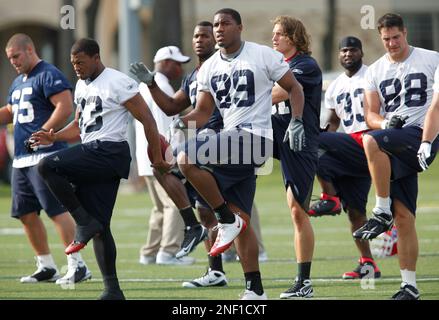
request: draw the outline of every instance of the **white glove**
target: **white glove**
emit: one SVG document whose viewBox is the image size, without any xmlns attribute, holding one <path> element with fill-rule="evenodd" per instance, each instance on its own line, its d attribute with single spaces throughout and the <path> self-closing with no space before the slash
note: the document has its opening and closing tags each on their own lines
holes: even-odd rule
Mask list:
<svg viewBox="0 0 439 320">
<path fill-rule="evenodd" d="M 424 171 L 428 169 L 427 159 L 430 158 L 431 154 L 431 143 L 427 141 L 423 141 L 425 142 L 422 142 L 418 151 L 417 155 L 420 166 Z"/>
</svg>

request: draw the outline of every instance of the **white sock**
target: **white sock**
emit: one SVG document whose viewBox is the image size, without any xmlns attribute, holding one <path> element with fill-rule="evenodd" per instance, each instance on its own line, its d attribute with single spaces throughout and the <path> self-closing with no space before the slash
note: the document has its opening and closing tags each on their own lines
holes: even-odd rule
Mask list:
<svg viewBox="0 0 439 320">
<path fill-rule="evenodd" d="M 57 269 L 56 265 L 51 254 L 46 254 L 48 255 L 38 255 L 37 258 L 38 261 L 41 266 L 51 268 Z"/>
<path fill-rule="evenodd" d="M 386 212 L 390 214 L 391 212 L 390 205 L 391 207 L 391 201 L 390 197 L 382 197 L 376 196 L 376 204 L 375 206 L 380 208 Z"/>
<path fill-rule="evenodd" d="M 86 264 L 85 263 L 83 260 L 80 252 L 77 252 L 67 255 L 67 261 L 70 261 L 72 259 L 76 261 L 78 265 L 79 266 L 81 267 Z"/>
<path fill-rule="evenodd" d="M 405 285 L 403 284 L 405 283 L 417 288 L 416 281 L 416 271 L 411 271 L 407 269 L 403 269 L 405 270 L 400 270 L 401 275 L 402 279 L 402 283 L 401 286 Z"/>
</svg>

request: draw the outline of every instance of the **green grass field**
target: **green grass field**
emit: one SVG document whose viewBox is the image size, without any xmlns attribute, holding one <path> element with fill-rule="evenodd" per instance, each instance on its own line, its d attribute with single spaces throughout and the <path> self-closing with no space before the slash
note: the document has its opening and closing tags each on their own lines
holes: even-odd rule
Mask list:
<svg viewBox="0 0 439 320">
<path fill-rule="evenodd" d="M 200 245 L 192 255 L 197 258 L 196 264 L 189 266 L 145 266 L 138 263 L 139 249 L 145 240 L 151 203 L 146 193 L 128 194 L 120 193 L 112 222 L 112 228 L 118 251 L 117 265 L 119 279 L 127 299 L 206 299 L 210 300 L 237 299 L 244 287 L 243 275 L 240 264 L 236 262 L 223 264 L 229 281 L 228 287 L 218 288 L 186 289 L 181 286 L 182 281 L 201 276 L 206 271 L 207 259 L 204 246 Z M 355 267 L 358 256 L 349 231 L 349 225 L 346 214 L 337 216 L 313 219 L 316 242 L 312 271 L 315 299 L 387 299 L 398 289 L 400 281 L 398 261 L 396 257 L 377 259 L 383 277 L 375 282 L 373 289 L 362 289 L 360 281 L 341 281 L 341 274 Z M 97 299 L 103 287 L 100 275 L 91 246 L 86 247 L 82 252 L 93 274 L 93 280 L 75 285 L 75 289 L 63 289 L 54 284 L 20 284 L 19 278 L 35 271 L 33 254 L 19 222 L 9 217 L 10 203 L 10 189 L 3 185 L 0 190 L 0 299 Z M 296 266 L 293 247 L 293 230 L 286 202 L 279 170 L 276 166 L 272 175 L 259 177 L 256 201 L 260 212 L 263 237 L 270 261 L 261 264 L 261 271 L 266 292 L 270 299 L 278 299 L 280 293 L 288 287 L 296 272 Z M 420 247 L 417 271 L 418 283 L 422 299 L 439 299 L 439 166 L 436 162 L 427 173 L 420 174 L 417 227 Z M 44 215 L 52 251 L 59 268 L 66 264 L 62 246 L 50 220 Z M 313 193 L 319 196 L 320 190 L 316 185 Z M 370 203 L 375 202 L 371 191 Z"/>
</svg>

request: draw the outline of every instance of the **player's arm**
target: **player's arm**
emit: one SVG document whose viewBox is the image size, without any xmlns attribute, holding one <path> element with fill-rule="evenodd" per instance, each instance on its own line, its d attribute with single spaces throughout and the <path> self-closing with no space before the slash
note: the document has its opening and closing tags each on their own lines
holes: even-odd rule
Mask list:
<svg viewBox="0 0 439 320">
<path fill-rule="evenodd" d="M 425 118 L 422 139 L 423 142 L 428 142 L 432 143 L 434 139 L 435 139 L 439 132 L 439 92 L 435 92 L 433 96 L 431 104 L 428 110 Z"/>
<path fill-rule="evenodd" d="M 272 92 L 272 104 L 289 99 L 292 107 L 291 113 L 294 118 L 301 118 L 303 113 L 304 103 L 304 96 L 303 89 L 301 85 L 297 80 L 291 71 L 287 71 L 281 79 L 277 81 L 278 86 L 274 86 Z"/>
<path fill-rule="evenodd" d="M 69 123 L 69 124 L 59 131 L 56 132 L 52 127 L 47 131 L 43 131 L 41 130 L 32 134 L 32 138 L 36 141 L 32 146 L 44 145 L 48 145 L 53 143 L 57 141 L 65 141 L 69 143 L 75 143 L 80 141 L 79 113 L 79 109 L 77 109 L 74 120 Z"/>
<path fill-rule="evenodd" d="M 67 89 L 63 91 L 56 94 L 52 95 L 49 99 L 54 107 L 54 110 L 50 117 L 42 127 L 42 128 L 46 130 L 53 129 L 56 131 L 64 127 L 68 119 L 71 115 L 73 111 L 73 100 L 72 95 L 70 90 Z"/>
<path fill-rule="evenodd" d="M 327 118 L 326 126 L 330 125 L 329 126 L 326 131 L 331 132 L 336 132 L 339 127 L 340 123 L 340 119 L 336 113 L 334 109 L 329 109 L 329 114 Z"/>
<path fill-rule="evenodd" d="M 0 108 L 0 123 L 1 125 L 11 123 L 13 120 L 12 106 L 9 104 L 6 105 Z"/>
<path fill-rule="evenodd" d="M 136 95 L 128 100 L 123 104 L 127 109 L 131 113 L 135 119 L 142 123 L 144 130 L 145 135 L 148 143 L 151 147 L 153 161 L 152 162 L 152 166 L 157 169 L 161 172 L 168 172 L 171 166 L 162 159 L 161 150 L 161 146 L 158 129 L 155 121 L 150 110 L 141 95 L 138 92 Z"/>
<path fill-rule="evenodd" d="M 364 99 L 364 111 L 365 119 L 367 124 L 370 129 L 380 129 L 384 119 L 380 114 L 380 110 L 381 104 L 378 92 L 376 91 L 365 90 Z"/>
<path fill-rule="evenodd" d="M 207 123 L 215 108 L 215 103 L 213 98 L 209 91 L 199 91 L 197 98 L 197 102 L 195 108 L 185 116 L 180 118 L 186 128 L 189 122 L 195 122 L 197 128 L 201 127 Z"/>
<path fill-rule="evenodd" d="M 175 93 L 173 97 L 169 96 L 160 89 L 158 85 L 153 85 L 148 87 L 150 91 L 151 95 L 158 106 L 167 116 L 173 116 L 178 114 L 190 106 L 191 102 L 189 98 L 184 91 L 180 89 Z"/>
</svg>

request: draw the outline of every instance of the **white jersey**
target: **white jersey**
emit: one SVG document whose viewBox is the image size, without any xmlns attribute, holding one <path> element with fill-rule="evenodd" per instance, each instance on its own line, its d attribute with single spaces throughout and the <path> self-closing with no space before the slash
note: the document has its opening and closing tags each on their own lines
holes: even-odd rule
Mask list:
<svg viewBox="0 0 439 320">
<path fill-rule="evenodd" d="M 89 83 L 83 80 L 79 80 L 76 85 L 75 94 L 75 102 L 80 113 L 79 122 L 81 133 L 81 141 L 85 143 L 95 140 L 118 142 L 126 140 L 127 127 L 128 123 L 128 110 L 122 105 L 127 101 L 133 97 L 139 92 L 137 82 L 126 75 L 116 70 L 106 67 L 98 77 Z"/>
<path fill-rule="evenodd" d="M 219 50 L 202 65 L 197 76 L 198 90 L 210 92 L 223 118 L 224 124 L 224 130 L 232 130 L 237 127 L 272 139 L 271 112 L 272 103 L 271 92 L 274 83 L 282 78 L 289 70 L 289 66 L 284 60 L 283 55 L 268 47 L 250 42 L 245 42 L 241 52 L 231 61 L 227 61 L 221 54 Z"/>
<path fill-rule="evenodd" d="M 137 120 L 135 120 L 136 146 L 136 158 L 139 176 L 153 176 L 153 173 L 150 160 L 147 154 L 148 143 L 145 136 L 143 125 Z M 167 116 L 158 106 L 153 99 L 146 84 L 140 82 L 139 89 L 141 94 L 148 106 L 156 122 L 159 133 L 165 136 L 174 117 Z M 161 73 L 157 72 L 154 78 L 158 86 L 163 92 L 169 96 L 173 96 L 175 92 L 169 82 L 169 79 Z"/>
<path fill-rule="evenodd" d="M 439 64 L 438 67 L 436 69 L 434 79 L 434 83 L 433 88 L 434 92 L 439 93 Z"/>
<path fill-rule="evenodd" d="M 378 92 L 381 103 L 381 113 L 387 120 L 394 114 L 404 116 L 408 116 L 405 126 L 409 125 L 421 127 L 422 129 L 426 112 L 432 101 L 434 73 L 439 63 L 439 52 L 414 47 L 405 61 L 401 62 L 391 62 L 386 54 L 371 65 L 366 73 L 366 77 L 365 90 L 374 91 Z"/>
<path fill-rule="evenodd" d="M 368 68 L 364 63 L 361 68 L 351 77 L 348 77 L 345 72 L 338 76 L 329 86 L 325 94 L 325 108 L 334 110 L 338 117 L 340 118 L 343 130 L 347 133 L 353 133 L 363 131 L 368 129 L 364 116 L 363 104 L 364 96 L 364 77 Z"/>
</svg>

